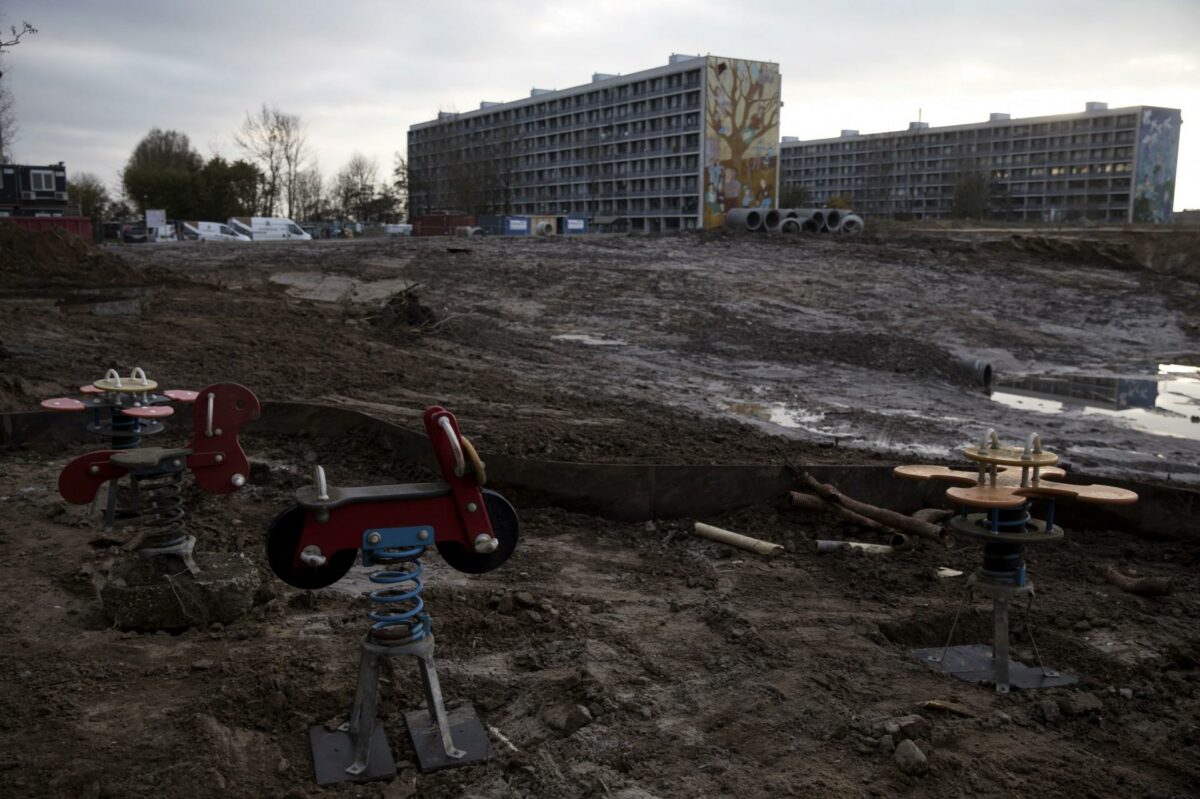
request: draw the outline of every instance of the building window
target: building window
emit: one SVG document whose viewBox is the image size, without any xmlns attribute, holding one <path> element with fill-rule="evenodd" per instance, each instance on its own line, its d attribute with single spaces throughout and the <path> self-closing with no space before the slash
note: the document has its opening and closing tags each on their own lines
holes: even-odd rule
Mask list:
<svg viewBox="0 0 1200 799">
<path fill-rule="evenodd" d="M 53 192 L 55 188 L 53 172 L 48 170 L 30 170 L 30 186 L 32 191 L 41 192 Z"/>
</svg>

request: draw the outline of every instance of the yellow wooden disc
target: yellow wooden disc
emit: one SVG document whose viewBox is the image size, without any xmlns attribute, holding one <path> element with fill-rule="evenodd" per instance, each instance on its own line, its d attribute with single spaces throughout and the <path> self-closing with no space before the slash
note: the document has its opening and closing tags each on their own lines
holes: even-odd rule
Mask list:
<svg viewBox="0 0 1200 799">
<path fill-rule="evenodd" d="M 1058 462 L 1058 456 L 1052 452 L 1031 453 L 1028 459 L 1023 458 L 1024 447 L 1003 447 L 982 449 L 978 447 L 968 447 L 963 450 L 964 456 L 973 461 L 994 464 L 1027 467 L 1052 465 Z"/>
<path fill-rule="evenodd" d="M 92 385 L 98 389 L 108 392 L 139 393 L 156 390 L 158 384 L 152 380 L 135 379 L 128 377 L 122 377 L 119 386 L 114 379 L 103 379 L 95 381 Z"/>
<path fill-rule="evenodd" d="M 946 496 L 952 499 L 961 505 L 985 509 L 1010 509 L 1022 507 L 1026 501 L 1025 497 L 1016 495 L 1012 486 L 1003 486 L 978 485 L 970 487 L 953 486 L 947 489 Z"/>
</svg>

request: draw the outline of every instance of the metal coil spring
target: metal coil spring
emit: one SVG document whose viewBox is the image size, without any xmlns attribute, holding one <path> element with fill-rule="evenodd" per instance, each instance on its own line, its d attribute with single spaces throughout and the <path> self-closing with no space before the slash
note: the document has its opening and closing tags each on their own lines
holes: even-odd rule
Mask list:
<svg viewBox="0 0 1200 799">
<path fill-rule="evenodd" d="M 1003 511 L 996 509 L 989 511 L 989 525 L 993 531 L 1016 532 L 1022 532 L 1031 520 L 1030 510 L 1032 503 L 1027 500 L 1022 507 Z"/>
<path fill-rule="evenodd" d="M 160 548 L 176 546 L 184 543 L 186 536 L 182 531 L 182 520 L 185 515 L 182 496 L 182 484 L 183 470 L 163 474 L 133 478 L 133 486 L 137 504 L 138 514 L 134 522 L 146 531 L 142 541 L 145 548 Z"/>
<path fill-rule="evenodd" d="M 379 605 L 379 609 L 370 611 L 368 615 L 372 623 L 369 637 L 377 643 L 392 646 L 413 643 L 430 635 L 430 623 L 421 594 L 424 587 L 423 578 L 424 566 L 418 561 L 427 547 L 420 546 L 408 548 L 384 548 L 365 553 L 368 564 L 388 567 L 369 575 L 370 582 L 385 586 L 370 592 L 368 598 Z"/>
</svg>

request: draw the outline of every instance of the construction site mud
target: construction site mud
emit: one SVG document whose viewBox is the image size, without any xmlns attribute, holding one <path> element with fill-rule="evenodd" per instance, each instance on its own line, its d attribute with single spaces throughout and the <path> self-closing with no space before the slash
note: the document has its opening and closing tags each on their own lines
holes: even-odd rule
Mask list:
<svg viewBox="0 0 1200 799">
<path fill-rule="evenodd" d="M 261 575 L 252 610 L 229 625 L 198 617 L 181 633 L 121 631 L 98 601 L 125 542 L 99 533 L 94 516 L 58 497 L 56 477 L 68 459 L 101 446 L 84 435 L 13 440 L 0 453 L 0 795 L 19 797 L 566 797 L 995 796 L 1193 796 L 1200 781 L 1199 523 L 1165 534 L 1073 525 L 1069 504 L 1059 509 L 1066 540 L 1029 551 L 1038 598 L 1014 610 L 1013 655 L 1027 664 L 1042 660 L 1080 677 L 1077 686 L 1002 694 L 944 676 L 911 658 L 909 649 L 944 645 L 980 548 L 966 540 L 883 555 L 814 552 L 815 539 L 881 539 L 836 517 L 760 502 L 702 520 L 785 546 L 772 560 L 694 537 L 690 516 L 627 523 L 567 511 L 530 492 L 505 489 L 522 517 L 522 541 L 506 566 L 483 576 L 462 575 L 431 555 L 425 597 L 435 622 L 442 687 L 450 705 L 470 703 L 490 730 L 489 763 L 420 775 L 404 733 L 403 713 L 422 704 L 415 667 L 399 661 L 385 680 L 382 717 L 401 771 L 394 781 L 317 788 L 308 749 L 309 725 L 346 720 L 366 614 L 362 569 L 328 590 L 299 592 L 273 578 L 262 550 L 266 527 L 320 463 L 339 486 L 435 479 L 374 432 L 316 423 L 288 432 L 250 425 L 241 439 L 253 462 L 249 484 L 228 497 L 185 490 L 186 522 L 200 552 L 247 555 Z M 1036 430 L 1069 470 L 1187 490 L 1200 478 L 1200 424 L 1162 436 L 1066 402 L 1052 415 L 993 400 L 962 362 L 982 360 L 1003 376 L 1159 377 L 1161 365 L 1200 367 L 1200 288 L 1195 234 L 1021 234 L 922 231 L 838 240 L 725 236 L 419 239 L 137 247 L 69 255 L 43 242 L 19 244 L 24 260 L 0 260 L 0 412 L 33 412 L 44 397 L 69 396 L 111 367 L 141 367 L 168 389 L 237 381 L 267 404 L 298 401 L 352 409 L 417 431 L 426 405 L 450 407 L 483 455 L 596 464 L 897 464 L 916 460 L 958 463 L 957 449 L 993 428 L 1012 441 Z M 1169 596 L 1138 597 L 1104 580 L 1111 565 L 1125 573 L 1173 578 Z M 991 607 L 969 602 L 952 642 L 988 642 Z M 912 740 L 926 763 L 901 767 L 894 750 Z M 162 435 L 170 447 L 186 436 L 178 424 Z"/>
</svg>

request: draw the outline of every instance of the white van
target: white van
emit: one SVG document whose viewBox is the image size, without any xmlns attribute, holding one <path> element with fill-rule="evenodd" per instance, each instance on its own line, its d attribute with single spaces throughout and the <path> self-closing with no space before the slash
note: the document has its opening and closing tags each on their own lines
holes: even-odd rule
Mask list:
<svg viewBox="0 0 1200 799">
<path fill-rule="evenodd" d="M 214 241 L 251 241 L 250 237 L 237 232 L 227 224 L 215 222 L 195 221 L 186 221 L 182 223 L 183 237 L 191 240 Z"/>
<path fill-rule="evenodd" d="M 303 230 L 298 224 L 286 218 L 246 217 L 233 217 L 228 220 L 228 225 L 237 233 L 248 236 L 254 240 L 311 240 L 311 235 Z"/>
</svg>

